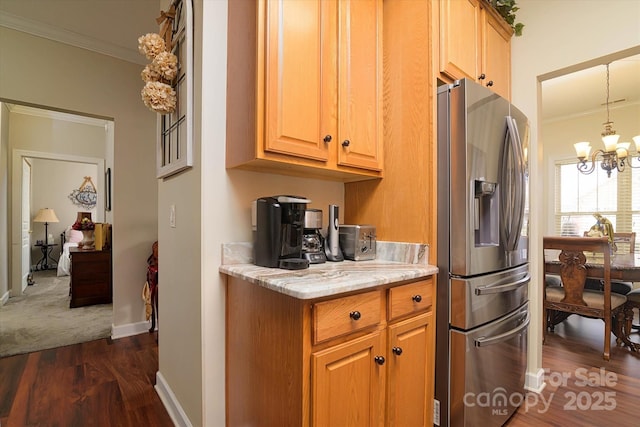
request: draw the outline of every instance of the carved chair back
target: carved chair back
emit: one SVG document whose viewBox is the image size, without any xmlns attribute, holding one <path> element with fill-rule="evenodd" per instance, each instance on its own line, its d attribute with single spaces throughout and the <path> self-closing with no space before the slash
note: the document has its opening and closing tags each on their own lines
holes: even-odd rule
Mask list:
<svg viewBox="0 0 640 427">
<path fill-rule="evenodd" d="M 561 286 L 547 286 L 543 278 L 544 295 L 543 308 L 543 337 L 546 337 L 546 332 L 549 327 L 552 331 L 554 326 L 573 314 L 602 319 L 605 324 L 603 357 L 609 361 L 612 320 L 614 316 L 620 320 L 615 323 L 615 335 L 620 337 L 623 317 L 623 308 L 626 298 L 622 295 L 611 293 L 611 252 L 608 237 L 543 237 L 543 257 L 548 261 L 558 261 L 561 266 L 560 274 Z M 587 257 L 584 253 L 596 255 L 603 262 L 602 290 L 585 289 L 585 283 L 587 279 Z M 547 273 L 546 263 L 544 269 L 544 277 Z"/>
</svg>

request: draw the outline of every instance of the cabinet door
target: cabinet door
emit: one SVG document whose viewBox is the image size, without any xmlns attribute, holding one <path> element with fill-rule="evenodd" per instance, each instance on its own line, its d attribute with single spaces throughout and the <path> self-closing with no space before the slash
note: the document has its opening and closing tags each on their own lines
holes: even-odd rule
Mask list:
<svg viewBox="0 0 640 427">
<path fill-rule="evenodd" d="M 266 2 L 265 83 L 265 151 L 280 153 L 323 161 L 328 160 L 328 145 L 323 141 L 324 135 L 332 135 L 336 129 L 335 110 L 337 76 L 335 51 L 337 36 L 332 29 L 335 25 L 335 3 L 327 1 L 293 1 L 276 0 Z"/>
<path fill-rule="evenodd" d="M 389 327 L 389 358 L 388 363 L 387 426 L 409 427 L 414 426 L 426 426 L 432 424 L 432 419 L 434 352 L 434 338 L 433 311 L 393 325 Z"/>
<path fill-rule="evenodd" d="M 444 73 L 454 80 L 466 77 L 475 81 L 481 73 L 479 68 L 480 64 L 481 35 L 480 20 L 480 5 L 478 0 L 442 0 L 440 4 L 440 72 Z"/>
<path fill-rule="evenodd" d="M 382 123 L 381 68 L 382 0 L 373 1 L 340 1 L 338 14 L 339 26 L 338 30 L 339 38 L 339 61 L 338 112 L 339 116 L 338 131 L 338 165 L 355 167 L 374 170 L 382 170 L 382 145 L 381 141 Z"/>
<path fill-rule="evenodd" d="M 510 90 L 511 84 L 510 80 L 511 60 L 511 34 L 505 30 L 503 24 L 490 14 L 485 12 L 483 35 L 484 44 L 482 62 L 482 69 L 486 76 L 486 80 L 482 85 L 486 85 L 488 81 L 492 82 L 490 89 L 507 99 L 510 99 Z"/>
<path fill-rule="evenodd" d="M 384 417 L 384 391 L 385 365 L 375 362 L 375 356 L 384 356 L 384 335 L 379 331 L 372 334 L 364 336 L 313 354 L 312 359 L 312 426 L 317 427 L 349 426 L 354 427 L 363 426 L 382 426 Z"/>
</svg>

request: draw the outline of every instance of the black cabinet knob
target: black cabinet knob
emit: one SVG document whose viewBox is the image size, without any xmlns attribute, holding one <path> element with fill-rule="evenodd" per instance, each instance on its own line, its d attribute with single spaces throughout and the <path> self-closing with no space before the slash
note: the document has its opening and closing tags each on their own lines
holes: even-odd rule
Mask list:
<svg viewBox="0 0 640 427">
<path fill-rule="evenodd" d="M 402 348 L 398 347 L 393 347 L 392 350 L 393 353 L 398 356 L 402 354 L 403 351 Z"/>
<path fill-rule="evenodd" d="M 344 147 L 348 147 L 350 145 L 350 141 L 349 140 L 345 140 L 342 142 L 342 146 Z"/>
<path fill-rule="evenodd" d="M 356 321 L 360 319 L 361 317 L 361 313 L 358 311 L 354 311 L 349 314 L 350 318 Z"/>
<path fill-rule="evenodd" d="M 383 365 L 385 362 L 385 358 L 382 356 L 375 356 L 374 359 L 375 363 L 377 363 L 379 365 Z"/>
<path fill-rule="evenodd" d="M 489 87 L 493 86 L 494 82 L 491 80 L 492 81 L 488 81 L 486 85 L 488 87 Z"/>
<path fill-rule="evenodd" d="M 332 138 L 332 136 L 331 135 L 327 135 L 323 138 L 323 142 L 327 143 L 331 142 Z"/>
<path fill-rule="evenodd" d="M 422 300 L 422 299 L 421 295 L 417 294 L 419 295 L 414 295 L 412 298 L 413 301 L 417 303 L 421 302 Z"/>
<path fill-rule="evenodd" d="M 486 77 L 487 76 L 483 73 L 479 76 L 478 77 L 479 80 L 484 80 Z"/>
</svg>

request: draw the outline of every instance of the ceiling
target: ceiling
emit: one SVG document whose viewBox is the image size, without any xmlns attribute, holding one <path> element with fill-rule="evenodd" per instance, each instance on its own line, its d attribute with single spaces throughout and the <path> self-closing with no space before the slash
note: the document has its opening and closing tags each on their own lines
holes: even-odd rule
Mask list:
<svg viewBox="0 0 640 427">
<path fill-rule="evenodd" d="M 140 35 L 159 31 L 155 20 L 160 14 L 160 0 L 1 0 L 0 5 L 0 25 L 85 48 L 143 65 L 147 63 L 146 58 L 137 51 L 137 40 Z M 604 62 L 592 62 L 584 69 L 543 81 L 542 120 L 554 120 L 603 110 L 606 99 L 606 79 Z M 636 49 L 633 56 L 618 58 L 610 64 L 610 101 L 625 100 L 611 104 L 611 110 L 628 104 L 640 104 L 640 50 Z"/>
<path fill-rule="evenodd" d="M 150 32 L 158 32 L 158 26 L 155 19 L 160 15 L 160 0 L 0 0 L 0 25 L 43 37 L 63 42 L 143 65 L 149 61 L 137 50 L 137 37 Z"/>
<path fill-rule="evenodd" d="M 609 93 L 610 110 L 640 104 L 640 54 L 614 60 L 607 59 L 596 65 L 590 65 L 584 69 L 543 81 L 542 86 L 542 120 L 556 120 L 606 110 L 606 62 L 611 61 L 609 65 Z"/>
</svg>

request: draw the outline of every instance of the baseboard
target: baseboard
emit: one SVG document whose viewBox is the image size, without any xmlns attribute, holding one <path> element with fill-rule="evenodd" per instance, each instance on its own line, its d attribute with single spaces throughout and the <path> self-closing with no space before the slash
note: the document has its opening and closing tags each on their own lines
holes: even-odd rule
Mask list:
<svg viewBox="0 0 640 427">
<path fill-rule="evenodd" d="M 116 326 L 112 324 L 111 339 L 117 339 L 129 336 L 137 335 L 142 333 L 149 332 L 150 322 L 143 321 L 145 322 L 140 322 L 121 325 Z"/>
<path fill-rule="evenodd" d="M 174 394 L 161 373 L 158 371 L 156 374 L 156 382 L 155 389 L 169 415 L 174 423 L 175 426 L 184 427 L 192 427 L 192 425 L 186 414 L 177 400 Z"/>
<path fill-rule="evenodd" d="M 7 303 L 8 299 L 9 299 L 10 293 L 9 291 L 5 292 L 0 299 L 0 306 L 1 306 Z"/>
<path fill-rule="evenodd" d="M 525 389 L 539 394 L 542 392 L 546 385 L 544 381 L 544 375 L 545 371 L 541 367 L 537 372 L 533 373 L 531 372 L 527 372 L 525 382 Z"/>
</svg>

